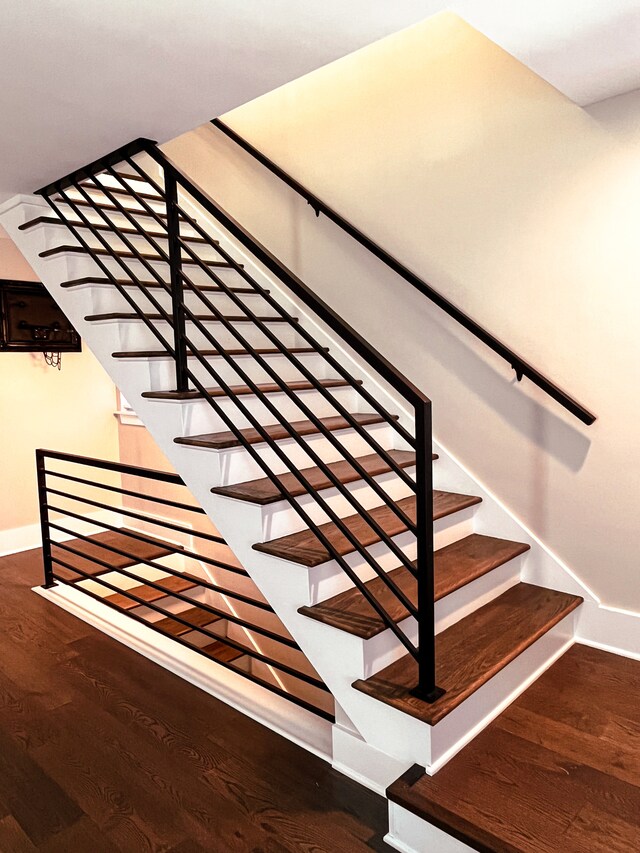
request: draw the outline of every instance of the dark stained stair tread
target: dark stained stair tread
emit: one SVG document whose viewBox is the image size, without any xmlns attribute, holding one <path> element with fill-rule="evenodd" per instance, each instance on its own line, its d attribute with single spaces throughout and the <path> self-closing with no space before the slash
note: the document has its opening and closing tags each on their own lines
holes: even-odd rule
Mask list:
<svg viewBox="0 0 640 853">
<path fill-rule="evenodd" d="M 207 349 L 199 350 L 200 355 L 206 357 L 215 357 L 221 355 L 223 352 L 231 356 L 251 356 L 255 353 L 262 355 L 281 355 L 282 351 L 277 348 L 255 348 L 253 351 L 242 349 L 209 350 Z M 113 358 L 170 358 L 171 356 L 166 351 L 158 350 L 145 350 L 143 351 L 123 351 L 111 353 Z M 286 352 L 296 354 L 313 354 L 318 352 L 317 348 L 309 347 L 287 347 Z M 196 357 L 189 353 L 188 357 Z"/>
<path fill-rule="evenodd" d="M 61 197 L 57 197 L 52 200 L 59 204 L 63 204 L 69 206 L 72 204 L 81 207 L 86 207 L 101 210 L 106 210 L 118 213 L 121 212 L 115 204 L 94 200 L 90 202 L 83 199 L 76 198 L 72 198 L 68 201 Z M 128 213 L 134 215 L 138 218 L 141 217 L 153 219 L 156 218 L 166 219 L 166 212 L 153 208 L 154 212 L 153 214 L 148 213 L 139 206 L 134 208 L 123 205 Z"/>
<path fill-rule="evenodd" d="M 203 394 L 196 390 L 184 391 L 186 392 L 172 391 L 165 391 L 143 392 L 142 397 L 150 399 L 165 400 L 185 400 L 201 398 Z M 315 386 L 311 382 L 303 381 L 283 382 L 283 385 L 292 391 L 300 391 L 313 390 Z M 347 387 L 351 384 L 347 380 L 337 379 L 319 380 L 319 384 L 325 388 Z M 274 383 L 257 383 L 256 386 L 261 392 L 266 394 L 281 391 L 281 386 Z M 254 393 L 250 387 L 245 385 L 228 386 L 234 395 L 249 395 Z M 210 397 L 223 397 L 227 394 L 221 387 L 206 389 Z"/>
<path fill-rule="evenodd" d="M 108 232 L 113 232 L 113 228 L 107 224 L 99 223 L 92 223 L 88 225 L 79 220 L 71 220 L 50 216 L 39 216 L 19 226 L 19 230 L 27 230 L 38 225 L 44 224 L 49 225 L 71 227 L 84 230 L 94 230 Z M 127 235 L 146 236 L 155 239 L 167 239 L 167 232 L 154 231 L 143 229 L 144 234 L 133 226 L 119 225 L 117 229 L 118 233 L 123 233 Z M 218 244 L 217 240 L 208 240 L 203 237 L 195 236 L 182 235 L 181 238 L 184 242 L 202 244 L 207 244 L 211 242 Z"/>
<path fill-rule="evenodd" d="M 221 617 L 196 606 L 175 614 L 190 623 L 190 627 L 168 616 L 152 623 L 153 627 L 170 636 L 179 636 L 217 622 Z"/>
<path fill-rule="evenodd" d="M 81 181 L 79 185 L 85 189 L 101 192 L 104 194 L 105 190 L 115 195 L 129 197 L 135 201 L 133 191 L 121 186 L 115 186 L 107 185 L 91 180 Z M 151 200 L 157 202 L 164 202 L 163 196 L 155 192 L 151 193 L 146 190 L 135 189 L 136 195 L 146 200 Z"/>
<path fill-rule="evenodd" d="M 161 321 L 165 319 L 159 314 L 149 313 L 139 314 L 132 312 L 111 312 L 102 314 L 88 315 L 84 319 L 89 322 L 93 322 L 109 320 L 141 320 L 143 315 L 146 319 L 153 321 Z M 245 315 L 222 315 L 227 322 L 234 323 L 251 323 L 255 321 Z M 270 323 L 282 323 L 287 322 L 286 318 L 269 316 L 256 318 L 261 322 Z M 207 314 L 194 314 L 195 318 L 201 321 L 220 322 L 212 313 Z M 192 319 L 187 316 L 186 319 L 188 323 Z"/>
<path fill-rule="evenodd" d="M 272 503 L 283 499 L 283 492 L 268 478 L 262 478 L 249 481 L 210 489 L 213 493 L 262 505 Z M 327 468 L 344 484 L 358 481 L 362 478 L 355 468 L 345 459 L 327 464 Z M 377 454 L 370 454 L 357 460 L 370 476 L 377 476 L 389 472 L 392 468 Z M 316 490 L 331 488 L 331 482 L 319 467 L 311 467 L 300 471 Z M 284 473 L 278 478 L 283 487 L 296 497 L 305 494 L 306 490 L 293 473 Z M 389 450 L 388 454 L 400 468 L 415 466 L 415 454 L 411 451 Z M 434 453 L 433 458 L 438 458 Z"/>
<path fill-rule="evenodd" d="M 319 565 L 330 560 L 331 556 L 313 532 L 308 529 L 267 542 L 255 544 L 253 549 L 259 551 L 310 567 Z M 434 490 L 433 494 L 434 508 L 433 516 L 435 520 L 475 505 L 482 501 L 479 497 Z M 369 511 L 370 516 L 382 527 L 388 536 L 395 536 L 407 530 L 406 526 L 390 507 L 383 505 Z M 379 541 L 380 537 L 359 514 L 341 519 L 364 548 Z M 331 543 L 337 553 L 343 556 L 354 551 L 354 547 L 333 522 L 328 522 L 320 526 L 321 532 Z M 415 520 L 415 496 L 411 495 L 395 503 L 410 519 Z"/>
<path fill-rule="evenodd" d="M 428 724 L 435 725 L 484 684 L 582 603 L 583 599 L 577 596 L 523 583 L 519 583 L 491 602 L 480 608 L 439 634 L 437 640 L 437 685 L 446 691 L 436 702 L 429 704 L 411 695 L 417 683 L 417 664 L 412 656 L 407 654 L 367 680 L 357 680 L 353 686 L 360 691 Z"/>
<path fill-rule="evenodd" d="M 215 660 L 229 663 L 243 656 L 245 652 L 225 644 L 224 641 L 216 641 L 202 648 L 202 651 Z"/>
<path fill-rule="evenodd" d="M 146 585 L 135 586 L 122 593 L 115 593 L 106 597 L 105 600 L 124 610 L 130 610 L 140 606 L 137 602 L 131 599 L 126 593 L 130 593 L 147 602 L 159 602 L 164 598 L 169 597 L 176 592 L 182 593 L 196 587 L 196 583 L 188 579 L 175 576 L 170 576 L 153 582 L 163 586 L 162 590 Z"/>
<path fill-rule="evenodd" d="M 81 539 L 74 539 L 62 543 L 81 552 L 85 555 L 81 557 L 52 543 L 52 555 L 70 565 L 90 574 L 100 574 L 110 570 L 105 567 L 92 561 L 96 558 L 108 563 L 113 569 L 126 568 L 137 564 L 142 560 L 152 560 L 176 552 L 176 546 L 151 537 L 145 537 L 154 540 L 150 543 L 143 542 L 127 535 L 126 528 L 121 531 L 104 531 L 90 536 L 91 542 L 87 542 Z M 126 551 L 130 556 L 125 557 L 100 546 L 102 544 Z M 81 576 L 74 579 L 81 581 Z"/>
<path fill-rule="evenodd" d="M 439 600 L 529 550 L 530 545 L 477 534 L 472 534 L 435 552 L 435 601 Z M 321 603 L 300 608 L 299 612 L 314 619 L 365 639 L 369 639 L 385 630 L 386 626 L 359 590 L 354 587 Z M 366 582 L 367 589 L 396 623 L 408 617 L 409 613 L 403 604 L 379 577 Z M 417 581 L 408 569 L 401 567 L 389 572 L 388 576 L 413 604 L 417 606 Z"/>
<path fill-rule="evenodd" d="M 154 262 L 167 263 L 160 254 L 155 253 L 143 252 L 136 253 L 128 250 L 99 248 L 94 248 L 90 251 L 97 256 L 113 257 L 137 260 L 141 258 L 149 262 Z M 90 256 L 88 251 L 83 246 L 77 245 L 64 245 L 45 250 L 39 253 L 39 257 L 45 258 L 57 255 L 70 253 Z M 233 265 L 225 261 L 203 260 L 199 262 L 190 258 L 182 258 L 182 264 L 197 265 L 201 263 L 209 267 L 234 269 Z"/>
<path fill-rule="evenodd" d="M 229 430 L 216 433 L 212 433 L 194 436 L 179 437 L 173 440 L 179 444 L 217 449 L 222 449 L 239 446 L 243 443 Z M 335 431 L 349 428 L 349 422 L 342 416 L 332 416 L 318 419 L 328 430 Z M 280 424 L 265 425 L 263 429 L 273 441 L 284 440 L 290 436 L 286 428 Z M 292 421 L 291 426 L 299 435 L 310 435 L 320 431 L 310 420 Z M 380 415 L 358 413 L 351 416 L 361 425 L 367 425 L 381 423 L 385 421 Z M 245 443 L 256 444 L 265 441 L 253 427 L 240 430 Z"/>
<path fill-rule="evenodd" d="M 88 276 L 80 278 L 69 280 L 60 285 L 64 288 L 71 288 L 86 284 L 107 285 L 116 288 L 116 284 L 106 277 L 102 278 L 98 276 Z M 133 281 L 129 279 L 116 279 L 117 284 L 123 287 L 137 287 L 138 284 L 147 289 L 164 290 L 171 287 L 170 282 L 161 283 L 157 281 L 143 281 L 139 280 Z M 195 284 L 194 289 L 200 292 L 226 293 L 226 290 L 216 285 L 212 285 Z M 256 293 L 255 289 L 251 287 L 233 286 L 228 286 L 227 289 L 234 293 Z"/>
</svg>

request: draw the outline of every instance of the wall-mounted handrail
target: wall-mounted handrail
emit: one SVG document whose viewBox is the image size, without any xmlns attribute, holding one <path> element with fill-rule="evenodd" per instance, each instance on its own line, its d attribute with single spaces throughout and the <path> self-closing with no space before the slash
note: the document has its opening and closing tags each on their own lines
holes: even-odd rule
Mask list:
<svg viewBox="0 0 640 853">
<path fill-rule="evenodd" d="M 405 280 L 507 362 L 515 372 L 518 381 L 526 377 L 586 425 L 590 425 L 596 420 L 596 416 L 510 348 L 419 277 L 332 208 L 291 176 L 258 149 L 219 119 L 215 118 L 210 122 L 214 126 L 307 201 L 318 217 L 321 213 L 363 246 L 376 257 Z"/>
</svg>

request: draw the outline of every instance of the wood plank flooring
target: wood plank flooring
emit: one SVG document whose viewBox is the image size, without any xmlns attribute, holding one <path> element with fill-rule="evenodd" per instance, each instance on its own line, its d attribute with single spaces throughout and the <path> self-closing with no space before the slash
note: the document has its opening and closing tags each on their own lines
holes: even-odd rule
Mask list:
<svg viewBox="0 0 640 853">
<path fill-rule="evenodd" d="M 464 750 L 432 778 L 414 768 L 389 788 L 389 798 L 436 824 L 477 850 L 492 853 L 638 853 L 640 844 L 640 662 L 607 653 L 578 644 L 571 649 Z"/>
<path fill-rule="evenodd" d="M 390 850 L 381 839 L 386 830 L 386 801 L 335 772 L 327 764 L 50 604 L 29 590 L 42 580 L 39 550 L 0 558 L 0 853 L 118 853 L 203 853 L 360 853 Z"/>
</svg>

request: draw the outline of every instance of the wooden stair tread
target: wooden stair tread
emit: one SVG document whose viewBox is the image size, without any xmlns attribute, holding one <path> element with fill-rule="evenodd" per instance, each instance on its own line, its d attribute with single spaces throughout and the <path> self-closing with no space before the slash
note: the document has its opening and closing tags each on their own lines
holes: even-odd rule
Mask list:
<svg viewBox="0 0 640 853">
<path fill-rule="evenodd" d="M 152 623 L 153 627 L 171 636 L 177 637 L 199 628 L 203 628 L 220 620 L 221 617 L 207 611 L 199 607 L 195 606 L 175 614 L 175 615 L 189 622 L 192 627 L 189 627 L 169 616 Z"/>
<path fill-rule="evenodd" d="M 60 285 L 64 288 L 71 288 L 86 284 L 107 285 L 113 287 L 117 286 L 109 279 L 96 276 L 88 276 L 80 278 L 66 281 Z M 147 289 L 165 290 L 171 287 L 170 282 L 161 283 L 157 281 L 149 281 L 125 279 L 117 279 L 117 284 L 124 287 L 128 286 L 137 289 L 138 284 Z M 225 293 L 225 289 L 219 286 L 212 284 L 195 284 L 193 289 L 204 292 Z M 249 286 L 228 286 L 226 289 L 234 293 L 241 293 L 261 295 L 253 288 Z M 270 291 L 264 291 L 266 294 Z"/>
<path fill-rule="evenodd" d="M 163 591 L 148 585 L 139 585 L 126 591 L 147 602 L 158 602 L 176 592 L 184 592 L 197 586 L 193 581 L 175 576 L 169 576 L 153 582 L 163 586 Z M 140 606 L 137 602 L 133 600 L 125 593 L 115 593 L 106 597 L 105 600 L 123 610 L 130 610 Z"/>
<path fill-rule="evenodd" d="M 176 552 L 176 546 L 151 537 L 153 543 L 145 543 L 126 535 L 126 527 L 121 531 L 104 531 L 90 536 L 91 542 L 87 542 L 81 539 L 73 539 L 64 543 L 78 551 L 82 551 L 85 556 L 81 557 L 57 547 L 52 542 L 52 555 L 59 558 L 70 565 L 90 574 L 100 574 L 109 570 L 103 566 L 92 561 L 94 557 L 108 563 L 113 569 L 126 568 L 137 564 L 142 560 L 152 560 Z M 131 556 L 125 557 L 100 547 L 101 543 L 128 552 Z"/>
<path fill-rule="evenodd" d="M 198 351 L 200 355 L 206 357 L 214 357 L 219 356 L 223 353 L 234 357 L 247 356 L 251 356 L 255 353 L 262 355 L 278 355 L 282 354 L 280 349 L 276 348 L 254 348 L 253 352 L 248 349 L 232 349 L 217 350 L 203 349 Z M 146 350 L 144 351 L 124 351 L 111 353 L 113 358 L 172 358 L 166 351 L 158 350 Z M 286 347 L 287 353 L 300 354 L 315 354 L 320 351 L 313 347 Z M 194 354 L 188 353 L 188 357 L 194 358 Z"/>
<path fill-rule="evenodd" d="M 188 400 L 202 398 L 203 394 L 196 390 L 184 391 L 186 392 L 172 391 L 155 391 L 143 392 L 142 397 L 150 399 L 163 400 Z M 282 382 L 290 391 L 300 391 L 313 390 L 315 386 L 310 382 L 304 381 Z M 326 380 L 319 380 L 319 384 L 325 388 L 347 387 L 351 384 L 347 380 L 339 379 L 330 379 Z M 264 394 L 275 393 L 281 391 L 281 386 L 274 383 L 256 383 L 256 387 Z M 250 395 L 254 393 L 250 387 L 245 385 L 229 386 L 233 394 L 242 395 Z M 221 387 L 207 389 L 208 394 L 212 397 L 226 397 L 226 392 Z"/>
<path fill-rule="evenodd" d="M 283 499 L 283 493 L 268 477 L 210 489 L 213 493 L 262 505 L 269 504 Z M 358 481 L 362 477 L 346 459 L 326 464 L 328 469 L 344 484 Z M 389 472 L 392 468 L 376 453 L 357 458 L 357 460 L 370 476 L 376 476 Z M 317 467 L 310 467 L 300 471 L 317 491 L 330 488 L 332 484 L 326 475 Z M 281 484 L 295 497 L 305 494 L 306 490 L 292 473 L 283 473 L 278 478 Z M 388 454 L 400 468 L 415 466 L 415 453 L 411 451 L 389 450 Z M 433 458 L 437 460 L 437 455 L 433 453 Z"/>
<path fill-rule="evenodd" d="M 229 663 L 243 656 L 245 653 L 226 644 L 222 641 L 216 641 L 202 648 L 202 650 L 213 659 L 219 661 Z"/>
<path fill-rule="evenodd" d="M 157 262 L 168 264 L 160 254 L 141 251 L 137 253 L 129 250 L 98 248 L 92 248 L 91 252 L 97 256 L 114 257 L 136 260 L 142 259 L 149 262 Z M 82 254 L 90 256 L 89 252 L 81 245 L 63 245 L 45 250 L 39 253 L 39 257 L 45 258 L 61 254 Z M 218 268 L 235 269 L 234 265 L 224 261 L 205 260 L 197 261 L 188 257 L 182 257 L 181 265 L 197 265 L 201 263 L 209 267 Z"/>
<path fill-rule="evenodd" d="M 89 315 L 84 318 L 87 322 L 95 322 L 109 320 L 139 320 L 143 317 L 152 321 L 161 321 L 165 319 L 159 314 L 141 312 L 140 314 L 132 312 L 110 312 L 101 314 Z M 245 315 L 223 315 L 224 320 L 231 323 L 253 323 L 256 321 Z M 257 321 L 269 323 L 283 323 L 288 322 L 287 318 L 279 317 L 266 316 L 264 317 L 257 317 Z M 206 314 L 194 314 L 195 318 L 202 321 L 221 322 L 212 313 Z M 190 322 L 191 320 L 188 316 L 185 321 Z"/>
<path fill-rule="evenodd" d="M 27 230 L 40 224 L 70 227 L 85 230 L 90 229 L 107 232 L 113 232 L 113 228 L 107 224 L 101 223 L 94 223 L 88 225 L 79 220 L 75 221 L 52 216 L 39 216 L 20 225 L 18 230 Z M 132 226 L 124 226 L 120 225 L 117 229 L 118 233 L 122 233 L 135 236 L 147 236 L 153 239 L 167 239 L 167 233 L 145 230 L 143 234 L 137 229 Z M 210 241 L 202 237 L 183 235 L 181 239 L 185 242 L 201 244 L 208 244 Z M 211 240 L 212 243 L 219 244 L 219 240 Z"/>
<path fill-rule="evenodd" d="M 640 662 L 576 643 L 452 760 L 431 777 L 415 764 L 386 790 L 389 800 L 460 840 L 471 849 L 507 853 L 634 853 L 640 849 L 640 764 L 639 760 L 640 705 L 636 699 L 640 688 Z"/>
<path fill-rule="evenodd" d="M 254 550 L 311 567 L 319 565 L 332 559 L 329 553 L 311 530 L 304 530 L 263 543 L 258 543 L 253 546 Z M 434 508 L 433 518 L 435 520 L 482 502 L 479 497 L 434 490 L 433 494 Z M 370 510 L 369 514 L 383 529 L 388 536 L 395 536 L 407 530 L 406 526 L 390 507 L 383 505 Z M 380 537 L 359 514 L 341 519 L 362 546 L 366 547 L 380 541 Z M 353 552 L 355 548 L 332 521 L 320 525 L 320 530 L 341 557 Z M 410 519 L 415 520 L 415 496 L 411 495 L 395 503 Z"/>
<path fill-rule="evenodd" d="M 411 655 L 405 655 L 372 677 L 356 681 L 353 686 L 358 690 L 430 725 L 435 725 L 555 625 L 582 603 L 583 599 L 577 596 L 523 583 L 519 583 L 491 602 L 480 608 L 439 634 L 437 638 L 437 685 L 447 692 L 432 705 L 413 696 L 411 692 L 417 684 L 417 663 Z"/>
<path fill-rule="evenodd" d="M 179 444 L 217 449 L 222 449 L 239 446 L 243 443 L 230 431 L 191 436 L 179 437 L 173 440 Z M 334 431 L 349 428 L 349 422 L 342 416 L 331 416 L 317 419 L 329 430 Z M 273 441 L 283 440 L 290 437 L 285 427 L 280 424 L 263 425 L 263 429 Z M 290 426 L 301 435 L 309 435 L 319 432 L 318 428 L 309 420 L 292 421 Z M 350 416 L 361 425 L 375 424 L 385 422 L 380 415 L 359 413 Z M 252 444 L 262 443 L 265 439 L 253 428 L 240 429 L 244 442 Z"/>
<path fill-rule="evenodd" d="M 435 551 L 435 601 L 439 600 L 529 550 L 530 545 L 477 534 L 473 534 Z M 386 625 L 359 590 L 354 587 L 321 603 L 300 608 L 300 613 L 367 640 L 385 630 Z M 408 617 L 409 613 L 403 604 L 381 579 L 376 577 L 366 583 L 366 587 L 396 623 Z M 417 608 L 417 581 L 407 568 L 401 567 L 388 572 L 388 576 Z"/>
<path fill-rule="evenodd" d="M 97 201 L 89 202 L 83 199 L 79 199 L 73 198 L 68 201 L 61 197 L 57 197 L 52 200 L 57 203 L 69 206 L 72 204 L 81 207 L 88 207 L 94 209 L 105 210 L 117 213 L 122 213 L 116 205 L 109 203 Z M 163 219 L 167 219 L 166 212 L 158 211 L 154 209 L 154 214 L 147 213 L 143 208 L 133 208 L 125 206 L 126 212 L 135 216 L 154 219 L 156 217 Z"/>
<path fill-rule="evenodd" d="M 112 194 L 128 197 L 135 201 L 133 192 L 124 187 L 118 187 L 109 185 L 105 185 L 92 179 L 88 179 L 80 182 L 79 186 L 88 189 L 104 193 L 105 189 Z M 136 195 L 143 199 L 158 202 L 164 202 L 163 196 L 155 192 L 152 193 L 135 189 Z"/>
</svg>

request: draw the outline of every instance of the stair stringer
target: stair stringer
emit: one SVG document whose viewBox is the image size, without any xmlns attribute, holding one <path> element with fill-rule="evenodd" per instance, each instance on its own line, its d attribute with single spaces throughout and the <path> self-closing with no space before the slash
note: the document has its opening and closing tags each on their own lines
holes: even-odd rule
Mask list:
<svg viewBox="0 0 640 853">
<path fill-rule="evenodd" d="M 574 616 L 567 619 L 549 634 L 547 644 L 539 642 L 490 681 L 480 700 L 473 696 L 451 715 L 453 722 L 432 728 L 352 689 L 351 685 L 357 678 L 365 678 L 400 654 L 402 649 L 389 630 L 367 642 L 299 615 L 298 608 L 314 603 L 319 583 L 330 584 L 335 569 L 330 562 L 313 571 L 252 550 L 252 545 L 262 539 L 264 521 L 262 508 L 210 494 L 210 487 L 225 482 L 218 452 L 181 447 L 173 439 L 183 433 L 185 403 L 175 402 L 162 405 L 139 396 L 150 388 L 151 367 L 148 362 L 112 359 L 111 353 L 119 347 L 117 323 L 91 324 L 83 319 L 92 312 L 91 289 L 79 294 L 59 287 L 70 276 L 65 255 L 41 259 L 38 254 L 46 243 L 46 226 L 37 233 L 19 231 L 17 225 L 49 210 L 46 202 L 36 197 L 18 197 L 0 208 L 0 218 L 17 245 L 130 403 L 255 582 L 330 689 L 345 715 L 336 725 L 342 733 L 359 737 L 376 752 L 389 757 L 389 781 L 414 763 L 433 769 L 456 751 L 561 654 L 574 638 Z M 521 561 L 523 579 L 594 599 L 516 520 L 451 457 L 441 445 L 435 445 L 442 458 L 435 467 L 436 486 L 482 495 L 485 504 L 474 516 L 473 529 L 530 543 L 532 549 Z M 293 298 L 211 222 L 208 230 L 236 254 L 255 276 L 269 285 L 308 324 L 321 344 L 331 346 L 333 355 L 363 379 L 366 386 L 410 423 L 406 408 L 368 374 L 359 361 Z M 437 729 L 450 731 L 448 737 L 431 738 Z M 86 258 L 87 275 L 98 268 Z"/>
</svg>

